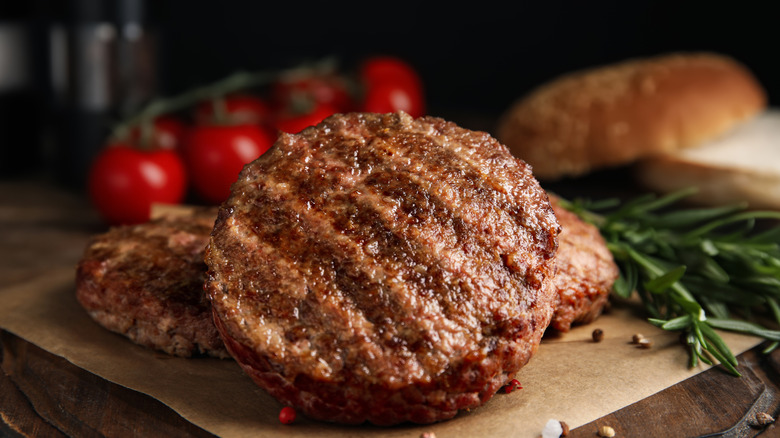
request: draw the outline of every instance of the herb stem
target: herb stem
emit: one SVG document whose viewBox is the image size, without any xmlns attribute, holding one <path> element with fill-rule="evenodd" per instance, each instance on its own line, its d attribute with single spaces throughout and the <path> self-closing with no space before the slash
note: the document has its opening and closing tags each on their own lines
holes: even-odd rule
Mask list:
<svg viewBox="0 0 780 438">
<path fill-rule="evenodd" d="M 622 204 L 613 200 L 591 201 L 561 199 L 561 205 L 599 229 L 621 272 L 612 292 L 624 298 L 637 293 L 649 315 L 649 322 L 665 330 L 684 332 L 690 355 L 690 366 L 697 366 L 699 361 L 711 365 L 714 359 L 735 376 L 739 376 L 737 359 L 716 330 L 730 331 L 759 337 L 771 342 L 765 351 L 770 351 L 780 345 L 780 331 L 766 324 L 780 325 L 780 230 L 776 226 L 762 233 L 753 232 L 758 220 L 780 221 L 780 211 L 750 211 L 743 205 L 690 209 L 674 209 L 674 205 L 694 193 L 695 189 L 687 189 L 658 198 L 650 195 L 640 197 Z M 716 317 L 708 316 L 702 304 L 713 311 Z M 737 313 L 748 317 L 736 318 Z"/>
</svg>

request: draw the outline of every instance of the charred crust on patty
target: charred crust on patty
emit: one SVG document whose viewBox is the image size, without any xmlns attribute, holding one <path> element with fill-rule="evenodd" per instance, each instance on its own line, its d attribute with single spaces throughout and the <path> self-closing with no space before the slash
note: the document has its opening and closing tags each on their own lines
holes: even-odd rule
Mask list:
<svg viewBox="0 0 780 438">
<path fill-rule="evenodd" d="M 312 418 L 340 423 L 389 425 L 406 422 L 427 423 L 447 419 L 487 401 L 532 357 L 552 316 L 556 299 L 551 283 L 560 227 L 547 196 L 533 176 L 530 168 L 487 133 L 471 131 L 436 117 L 413 118 L 407 114 L 348 113 L 335 115 L 297 135 L 283 134 L 268 152 L 244 168 L 221 209 L 205 256 L 209 274 L 205 285 L 212 302 L 215 322 L 231 354 L 259 386 L 284 403 Z"/>
<path fill-rule="evenodd" d="M 139 345 L 181 357 L 209 356 L 224 358 L 229 357 L 222 341 L 211 319 L 211 306 L 203 287 L 206 276 L 206 266 L 202 258 L 216 215 L 216 208 L 195 208 L 190 215 L 163 216 L 142 224 L 117 226 L 92 238 L 77 266 L 76 273 L 76 296 L 79 303 L 98 324 L 131 340 Z"/>
</svg>

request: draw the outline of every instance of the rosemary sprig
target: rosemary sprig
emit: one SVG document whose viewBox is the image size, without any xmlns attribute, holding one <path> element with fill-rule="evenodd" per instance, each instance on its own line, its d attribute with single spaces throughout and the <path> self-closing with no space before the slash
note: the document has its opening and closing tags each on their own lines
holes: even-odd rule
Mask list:
<svg viewBox="0 0 780 438">
<path fill-rule="evenodd" d="M 777 225 L 760 232 L 756 224 L 763 219 L 780 220 L 780 211 L 751 211 L 744 205 L 703 208 L 674 209 L 674 205 L 695 192 L 691 189 L 659 197 L 647 195 L 622 204 L 614 200 L 593 201 L 561 199 L 561 205 L 599 228 L 620 269 L 620 276 L 613 289 L 615 295 L 626 298 L 637 293 L 649 315 L 649 322 L 668 331 L 681 331 L 690 353 L 690 365 L 695 366 L 701 361 L 708 364 L 718 362 L 732 374 L 739 375 L 736 358 L 715 329 L 730 331 L 756 336 L 771 342 L 764 352 L 770 352 L 780 344 L 780 329 L 767 327 L 763 321 L 773 320 L 772 324 L 780 324 L 780 229 Z"/>
</svg>

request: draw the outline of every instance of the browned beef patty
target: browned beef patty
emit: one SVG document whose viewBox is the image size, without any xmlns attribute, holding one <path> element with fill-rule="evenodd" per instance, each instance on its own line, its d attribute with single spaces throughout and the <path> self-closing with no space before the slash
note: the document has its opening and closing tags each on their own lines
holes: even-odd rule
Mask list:
<svg viewBox="0 0 780 438">
<path fill-rule="evenodd" d="M 165 216 L 140 225 L 116 227 L 92 239 L 77 267 L 76 290 L 78 300 L 96 322 L 108 329 L 121 334 L 138 344 L 174 355 L 185 357 L 204 355 L 219 357 L 229 357 L 212 320 L 210 304 L 203 288 L 206 272 L 203 254 L 216 217 L 216 209 L 195 209 L 193 216 Z"/>
<path fill-rule="evenodd" d="M 337 114 L 297 135 L 282 134 L 272 149 L 243 169 L 220 213 L 205 257 L 210 270 L 206 285 L 213 306 L 215 321 L 231 354 L 262 389 L 312 418 L 341 423 L 371 422 L 381 426 L 405 422 L 427 423 L 452 418 L 459 410 L 473 408 L 489 400 L 533 355 L 553 313 L 552 262 L 560 229 L 547 197 L 527 166 L 486 133 L 469 131 L 436 117 L 411 118 L 408 114 Z"/>
<path fill-rule="evenodd" d="M 573 324 L 581 324 L 593 322 L 602 312 L 607 303 L 613 285 L 619 274 L 618 268 L 602 236 L 596 227 L 583 221 L 575 214 L 560 206 L 555 196 L 551 196 L 551 202 L 562 229 L 559 238 L 559 246 L 555 258 L 555 272 L 554 283 L 559 299 L 550 327 L 560 332 L 568 332 Z"/>
</svg>

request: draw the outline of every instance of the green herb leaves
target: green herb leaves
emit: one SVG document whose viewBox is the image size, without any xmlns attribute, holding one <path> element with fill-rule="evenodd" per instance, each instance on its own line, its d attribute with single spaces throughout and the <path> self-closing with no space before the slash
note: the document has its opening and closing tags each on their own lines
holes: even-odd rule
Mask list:
<svg viewBox="0 0 780 438">
<path fill-rule="evenodd" d="M 660 197 L 643 196 L 622 204 L 614 200 L 603 200 L 598 202 L 561 200 L 561 205 L 598 227 L 622 273 L 614 286 L 613 294 L 626 298 L 637 292 L 650 316 L 649 322 L 666 330 L 683 332 L 683 338 L 691 353 L 691 367 L 701 361 L 710 364 L 718 362 L 733 374 L 739 375 L 736 358 L 715 329 L 744 333 L 772 341 L 765 351 L 770 351 L 780 343 L 780 330 L 770 328 L 763 324 L 780 325 L 780 226 L 775 226 L 759 232 L 757 225 L 760 220 L 780 220 L 780 211 L 750 211 L 743 205 L 703 208 L 673 209 L 674 205 L 692 194 L 694 190 L 686 190 Z"/>
</svg>

